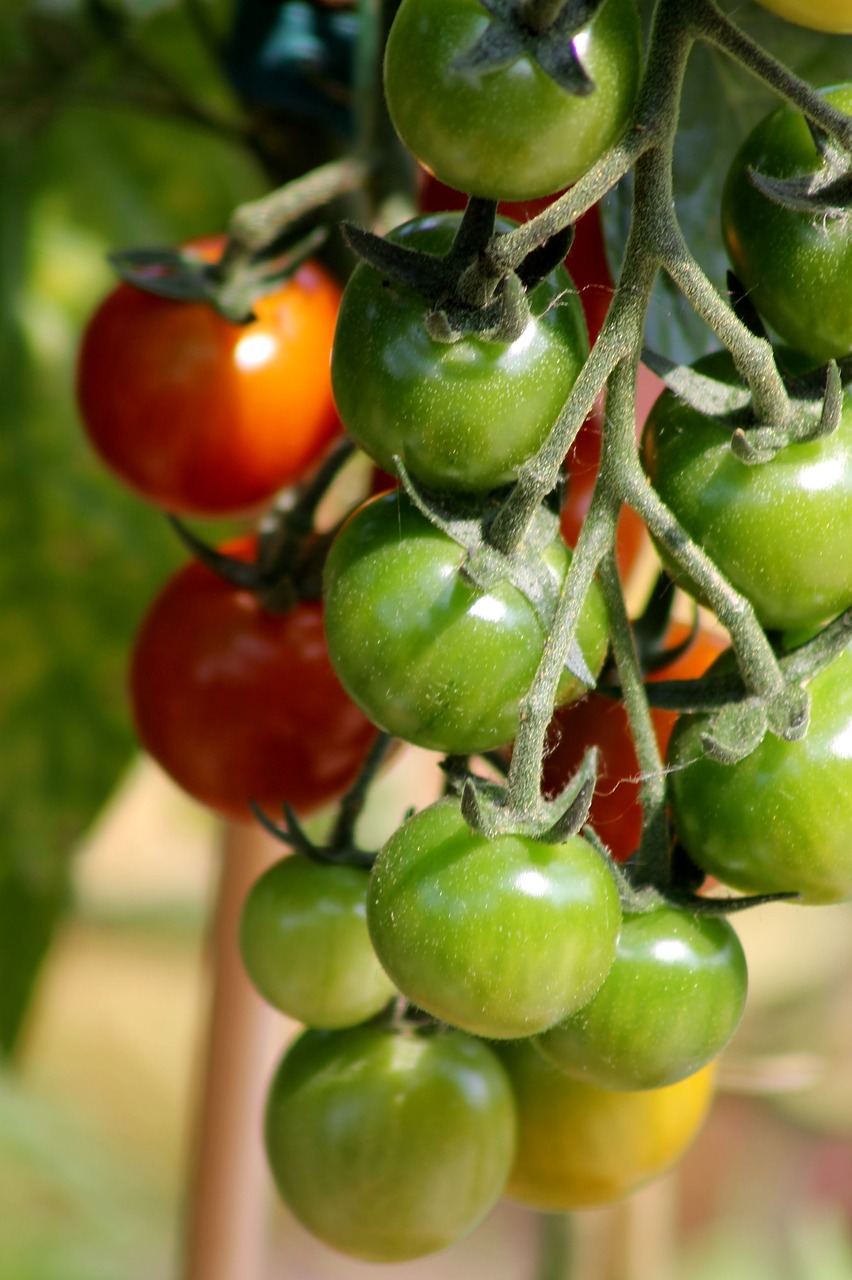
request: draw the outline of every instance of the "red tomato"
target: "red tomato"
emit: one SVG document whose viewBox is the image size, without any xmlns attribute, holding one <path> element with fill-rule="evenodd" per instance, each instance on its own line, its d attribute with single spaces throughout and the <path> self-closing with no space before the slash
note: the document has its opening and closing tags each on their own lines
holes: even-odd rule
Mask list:
<svg viewBox="0 0 852 1280">
<path fill-rule="evenodd" d="M 267 502 L 279 489 L 297 480 L 340 430 L 330 388 L 330 353 L 340 295 L 339 286 L 317 263 L 304 263 L 278 291 L 255 301 L 256 320 L 241 326 L 224 321 L 209 305 L 171 300 L 123 283 L 110 293 L 89 322 L 80 351 L 77 372 L 78 403 L 88 438 L 106 465 L 144 499 L 170 511 L 201 516 L 235 514 Z M 217 257 L 217 243 L 208 240 L 196 250 L 207 261 Z"/>
<path fill-rule="evenodd" d="M 334 674 L 327 654 L 321 603 L 302 600 L 286 613 L 269 613 L 250 592 L 236 588 L 203 565 L 194 561 L 180 570 L 157 596 L 137 636 L 130 672 L 130 698 L 137 731 L 143 746 L 178 784 L 197 799 L 232 819 L 250 819 L 249 799 L 273 811 L 285 800 L 304 814 L 334 798 L 354 781 L 377 731 L 347 697 Z M 224 550 L 248 561 L 252 556 L 252 539 L 244 539 Z"/>
<path fill-rule="evenodd" d="M 549 751 L 543 767 L 543 790 L 550 798 L 558 793 L 579 766 L 586 750 L 596 744 L 600 750 L 599 772 L 589 820 L 597 833 L 619 861 L 626 860 L 637 847 L 641 833 L 642 814 L 638 764 L 624 704 L 592 692 L 577 703 L 558 709 L 550 726 L 548 738 Z M 650 680 L 686 679 L 701 676 L 727 644 L 720 634 L 700 630 L 692 645 L 679 659 L 650 676 Z M 676 713 L 653 708 L 651 712 L 663 757 L 676 719 Z M 681 642 L 689 632 L 686 624 L 672 624 L 666 639 L 669 646 Z"/>
</svg>

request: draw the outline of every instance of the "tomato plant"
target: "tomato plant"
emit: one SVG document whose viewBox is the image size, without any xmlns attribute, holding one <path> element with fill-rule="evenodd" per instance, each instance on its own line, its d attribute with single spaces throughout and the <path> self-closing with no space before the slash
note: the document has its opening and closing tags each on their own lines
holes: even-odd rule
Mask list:
<svg viewBox="0 0 852 1280">
<path fill-rule="evenodd" d="M 518 467 L 538 450 L 564 403 L 588 352 L 585 324 L 577 295 L 565 270 L 556 270 L 530 294 L 531 318 L 524 332 L 510 344 L 466 336 L 452 343 L 434 341 L 423 326 L 425 301 L 417 294 L 387 280 L 368 263 L 360 263 L 344 291 L 335 335 L 332 360 L 332 381 L 338 410 L 350 436 L 386 471 L 393 473 L 398 455 L 414 478 L 435 489 L 481 491 L 505 485 L 516 479 Z M 393 231 L 391 240 L 434 253 L 447 252 L 460 222 L 457 214 L 425 215 Z"/>
<path fill-rule="evenodd" d="M 750 169 L 769 178 L 796 179 L 819 171 L 822 161 L 804 116 L 787 105 L 771 113 L 749 134 L 731 164 L 722 198 L 722 229 L 729 257 L 754 306 L 786 342 L 820 362 L 852 353 L 852 229 L 848 215 L 817 210 L 810 212 L 780 206 L 754 185 L 749 176 Z M 852 83 L 826 92 L 827 101 L 844 111 L 852 110 Z"/>
<path fill-rule="evenodd" d="M 314 463 L 340 429 L 331 394 L 328 364 L 340 295 L 339 286 L 318 263 L 305 262 L 281 288 L 254 302 L 256 318 L 244 326 L 228 323 L 206 304 L 171 300 L 122 282 L 101 304 L 86 329 L 78 359 L 76 392 L 87 436 L 105 464 L 142 498 L 172 512 L 214 517 L 246 511 L 268 501 L 279 489 L 294 482 Z"/>
<path fill-rule="evenodd" d="M 727 884 L 748 892 L 794 892 L 806 903 L 836 902 L 852 897 L 852 807 L 848 801 L 852 789 L 852 649 L 847 649 L 809 683 L 812 720 L 806 737 L 790 743 L 769 734 L 751 754 L 732 765 L 719 765 L 704 754 L 699 740 L 707 722 L 703 716 L 683 716 L 674 729 L 669 748 L 671 806 L 678 835 L 695 863 Z"/>
<path fill-rule="evenodd" d="M 343 685 L 353 699 L 377 725 L 404 740 L 444 753 L 465 754 L 497 747 L 514 737 L 520 700 L 528 688 L 541 656 L 545 632 L 528 598 L 514 585 L 503 581 L 487 592 L 469 585 L 459 573 L 466 551 L 422 515 L 402 492 L 374 497 L 349 518 L 332 544 L 325 570 L 325 621 L 330 655 Z M 579 641 L 591 671 L 599 671 L 606 650 L 606 621 L 602 601 L 594 585 L 584 605 Z M 556 584 L 564 580 L 569 554 L 558 536 L 543 553 L 543 563 Z M 584 686 L 567 671 L 559 688 L 562 701 L 578 696 Z"/>
<path fill-rule="evenodd" d="M 605 1204 L 623 1197 L 667 1170 L 685 1151 L 697 1135 L 713 1098 L 714 1069 L 712 1065 L 666 1088 L 635 1091 L 604 1090 L 571 1077 L 556 1068 L 538 1052 L 531 1041 L 499 1045 L 496 1050 L 512 1081 L 518 1109 L 518 1149 L 505 1194 L 535 1208 L 562 1212 Z"/>
<path fill-rule="evenodd" d="M 502 1192 L 514 1153 L 515 1115 L 511 1090 L 504 1071 L 488 1045 L 457 1032 L 420 1035 L 368 1027 L 332 1032 L 307 1031 L 286 1051 L 271 1085 L 266 1112 L 266 1148 L 279 1193 L 300 1222 L 324 1242 L 348 1255 L 374 1262 L 404 1261 L 444 1248 L 470 1230 L 491 1209 Z"/>
<path fill-rule="evenodd" d="M 514 834 L 490 839 L 469 830 L 456 800 L 444 800 L 409 819 L 381 850 L 372 873 L 368 895 L 368 927 L 379 959 L 396 984 L 415 1004 L 441 1019 L 486 1038 L 503 1039 L 531 1035 L 550 1026 L 589 1000 L 612 965 L 621 916 L 614 880 L 600 855 L 579 836 L 560 844 L 547 844 Z"/>
<path fill-rule="evenodd" d="M 392 26 L 385 52 L 384 85 L 391 118 L 402 140 L 422 165 L 451 187 L 475 195 L 501 200 L 525 200 L 557 191 L 582 176 L 620 134 L 629 120 L 636 96 L 641 59 L 641 34 L 634 0 L 609 0 L 574 38 L 582 53 L 582 64 L 596 87 L 587 97 L 568 94 L 525 53 L 495 70 L 455 70 L 455 59 L 469 50 L 490 22 L 487 10 L 476 0 L 403 0 Z"/>
<path fill-rule="evenodd" d="M 193 797 L 229 817 L 244 821 L 250 817 L 249 800 L 271 809 L 286 801 L 303 814 L 331 800 L 354 781 L 377 732 L 343 691 L 329 662 L 320 602 L 305 599 L 283 614 L 268 612 L 251 592 L 237 588 L 200 563 L 192 562 L 177 573 L 155 599 L 136 638 L 130 672 L 130 700 L 137 732 L 143 746 L 172 778 Z M 225 548 L 229 555 L 250 559 L 254 541 L 246 539 Z"/>
<path fill-rule="evenodd" d="M 542 783 L 545 795 L 551 797 L 559 793 L 579 767 L 586 751 L 596 745 L 599 752 L 598 776 L 589 817 L 589 822 L 617 860 L 626 860 L 637 848 L 641 834 L 640 771 L 625 707 L 621 701 L 592 692 L 574 703 L 557 709 L 548 733 L 547 750 L 543 764 Z M 726 643 L 719 632 L 703 629 L 698 631 L 688 649 L 672 662 L 649 675 L 649 681 L 695 678 L 701 676 Z M 664 754 L 676 717 L 675 713 L 651 707 L 660 752 Z M 684 623 L 673 623 L 666 635 L 666 644 L 676 646 L 686 639 L 690 630 Z"/>
<path fill-rule="evenodd" d="M 613 965 L 600 988 L 586 1005 L 536 1040 L 538 1049 L 560 1069 L 599 1088 L 625 1090 L 659 1088 L 690 1076 L 717 1057 L 737 1027 L 746 999 L 747 973 L 745 957 L 736 933 L 728 920 L 662 907 L 644 913 L 625 914 Z"/>
<path fill-rule="evenodd" d="M 369 939 L 366 922 L 367 871 L 352 865 L 320 863 L 295 854 L 276 862 L 255 882 L 245 902 L 241 918 L 240 941 L 243 962 L 256 989 L 270 1003 L 290 1017 L 316 1028 L 338 1028 L 357 1024 L 378 1013 L 396 992 L 379 964 Z"/>
<path fill-rule="evenodd" d="M 735 588 L 747 596 L 764 626 L 781 629 L 817 624 L 852 604 L 852 540 L 841 535 L 852 523 L 852 394 L 845 392 L 840 424 L 835 432 L 814 441 L 788 444 L 772 460 L 751 466 L 739 460 L 730 447 L 734 423 L 702 414 L 668 390 L 658 399 L 647 421 L 643 442 L 645 466 L 655 489 L 692 538 L 700 544 Z M 737 380 L 728 356 L 722 352 L 696 364 L 697 370 L 732 383 Z M 680 584 L 696 593 L 668 555 L 665 559 Z"/>
<path fill-rule="evenodd" d="M 852 8 L 848 0 L 756 0 L 765 8 L 792 23 L 816 30 L 845 34 L 852 33 Z"/>
</svg>

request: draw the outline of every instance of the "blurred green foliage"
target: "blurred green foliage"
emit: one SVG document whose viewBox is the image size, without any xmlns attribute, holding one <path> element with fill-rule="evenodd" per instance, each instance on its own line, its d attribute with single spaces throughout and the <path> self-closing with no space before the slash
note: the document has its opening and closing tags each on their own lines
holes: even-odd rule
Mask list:
<svg viewBox="0 0 852 1280">
<path fill-rule="evenodd" d="M 162 579 L 183 557 L 162 518 L 119 488 L 90 454 L 76 418 L 73 390 L 75 352 L 86 317 L 113 280 L 104 255 L 111 249 L 143 244 L 168 244 L 222 228 L 235 205 L 267 188 L 249 149 L 186 117 L 184 96 L 237 131 L 245 129 L 239 110 L 183 5 L 134 1 L 126 9 L 145 13 L 142 72 L 130 73 L 133 56 L 111 53 L 99 4 L 15 2 L 0 16 L 0 637 L 0 1050 L 13 1047 L 34 975 L 68 895 L 68 865 L 75 843 L 106 797 L 134 747 L 123 690 L 127 655 L 137 621 Z M 160 81 L 145 68 L 165 64 L 177 88 L 152 92 Z M 125 90 L 142 105 L 120 105 Z M 139 43 L 133 25 L 121 40 Z"/>
</svg>

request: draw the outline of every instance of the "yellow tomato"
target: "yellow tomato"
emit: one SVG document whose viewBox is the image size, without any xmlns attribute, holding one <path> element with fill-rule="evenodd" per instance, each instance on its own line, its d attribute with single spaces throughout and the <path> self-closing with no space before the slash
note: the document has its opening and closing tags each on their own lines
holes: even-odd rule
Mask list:
<svg viewBox="0 0 852 1280">
<path fill-rule="evenodd" d="M 565 1211 L 605 1204 L 621 1197 L 667 1170 L 685 1151 L 699 1131 L 712 1102 L 715 1070 L 713 1064 L 666 1088 L 637 1091 L 605 1091 L 569 1077 L 550 1064 L 527 1040 L 494 1046 L 512 1080 L 519 1112 L 518 1144 L 515 1162 L 504 1194 L 542 1210 Z"/>
<path fill-rule="evenodd" d="M 852 33 L 852 0 L 757 0 L 762 6 L 791 22 L 812 29 L 838 33 Z"/>
</svg>

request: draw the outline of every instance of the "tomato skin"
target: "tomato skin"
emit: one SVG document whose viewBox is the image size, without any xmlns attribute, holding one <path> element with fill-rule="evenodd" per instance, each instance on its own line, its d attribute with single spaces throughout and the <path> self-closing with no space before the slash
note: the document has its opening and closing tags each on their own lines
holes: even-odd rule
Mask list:
<svg viewBox="0 0 852 1280">
<path fill-rule="evenodd" d="M 788 445 L 773 460 L 753 466 L 740 462 L 729 448 L 732 428 L 725 420 L 706 417 L 665 391 L 649 415 L 643 439 L 644 466 L 656 490 L 693 540 L 703 547 L 730 582 L 750 600 L 761 623 L 768 628 L 786 629 L 817 624 L 852 605 L 852 540 L 846 534 L 852 523 L 852 393 L 845 391 L 840 424 L 833 434 L 816 441 Z M 737 379 L 726 352 L 698 362 L 696 369 L 733 382 Z M 679 584 L 696 596 L 696 588 L 663 556 Z"/>
<path fill-rule="evenodd" d="M 280 290 L 255 302 L 256 319 L 245 326 L 231 325 L 205 304 L 174 301 L 122 283 L 108 295 L 89 322 L 79 353 L 76 391 L 86 435 L 106 466 L 143 499 L 175 513 L 211 517 L 244 512 L 268 501 L 278 490 L 300 478 L 340 430 L 331 392 L 328 363 L 340 295 L 339 285 L 316 263 L 305 263 Z"/>
<path fill-rule="evenodd" d="M 828 217 L 783 208 L 758 191 L 747 177 L 749 166 L 768 177 L 785 178 L 809 175 L 820 167 L 819 155 L 804 117 L 787 105 L 768 115 L 748 136 L 731 164 L 722 196 L 722 230 L 730 261 L 757 309 L 788 344 L 820 362 L 852 353 L 852 227 L 848 216 Z M 852 111 L 852 83 L 823 93 L 829 103 L 848 113 Z M 852 31 L 852 16 L 847 29 Z"/>
<path fill-rule="evenodd" d="M 320 602 L 303 600 L 286 613 L 270 614 L 250 592 L 237 589 L 202 564 L 193 561 L 172 577 L 152 604 L 136 638 L 129 678 L 131 708 L 140 742 L 161 767 L 190 795 L 229 818 L 252 821 L 249 799 L 272 811 L 284 801 L 305 814 L 334 798 L 354 781 L 377 732 L 341 689 L 328 657 Z M 249 538 L 223 548 L 229 554 L 249 559 L 253 543 Z"/>
<path fill-rule="evenodd" d="M 304 1226 L 331 1247 L 368 1262 L 403 1262 L 444 1248 L 469 1231 L 491 1209 L 502 1192 L 513 1157 L 516 1125 L 512 1093 L 504 1071 L 489 1046 L 457 1032 L 415 1035 L 362 1027 L 336 1032 L 308 1031 L 286 1052 L 272 1083 L 266 1110 L 265 1134 L 268 1157 L 281 1197 Z"/>
<path fill-rule="evenodd" d="M 547 751 L 543 765 L 543 792 L 549 799 L 558 794 L 578 769 L 587 750 L 594 745 L 599 749 L 598 777 L 588 820 L 616 860 L 625 861 L 638 847 L 641 834 L 640 772 L 625 706 L 620 701 L 592 692 L 576 702 L 557 709 L 548 732 Z M 726 645 L 726 637 L 716 632 L 701 629 L 683 655 L 648 677 L 649 681 L 694 678 L 701 676 Z M 665 754 L 668 741 L 677 718 L 676 713 L 657 708 L 650 708 L 661 753 Z M 667 630 L 666 643 L 671 646 L 684 642 L 690 630 L 685 624 L 675 623 Z"/>
<path fill-rule="evenodd" d="M 713 762 L 702 753 L 699 738 L 706 729 L 706 716 L 683 716 L 678 720 L 669 745 L 669 791 L 675 827 L 683 844 L 696 864 L 719 880 L 745 892 L 797 892 L 804 904 L 840 902 L 852 897 L 852 711 L 852 649 L 848 649 L 810 682 L 811 720 L 805 739 L 789 743 L 768 734 L 752 754 L 728 767 Z"/>
<path fill-rule="evenodd" d="M 403 740 L 447 754 L 468 754 L 504 744 L 515 736 L 520 700 L 529 688 L 541 657 L 545 633 L 531 605 L 516 587 L 504 582 L 487 593 L 468 585 L 458 576 L 466 552 L 419 513 L 404 493 L 399 491 L 378 496 L 360 507 L 341 528 L 330 550 L 324 571 L 325 622 L 330 656 L 343 686 L 375 724 Z M 581 615 L 579 642 L 592 673 L 600 670 L 606 650 L 606 615 L 598 587 L 594 583 Z M 558 584 L 564 580 L 570 554 L 557 537 L 542 556 Z M 584 686 L 567 672 L 558 690 L 562 701 L 578 696 Z"/>
<path fill-rule="evenodd" d="M 852 6 L 848 0 L 756 0 L 759 5 L 792 23 L 815 30 L 846 34 L 852 33 Z"/>
<path fill-rule="evenodd" d="M 254 986 L 267 1001 L 293 1019 L 318 1028 L 338 1028 L 358 1024 L 377 1014 L 397 992 L 376 960 L 366 926 L 367 871 L 354 866 L 321 864 L 299 855 L 289 855 L 273 865 L 254 883 L 244 903 L 240 927 L 241 958 Z"/>
<path fill-rule="evenodd" d="M 716 1058 L 733 1034 L 744 1008 L 747 988 L 746 960 L 736 933 L 728 920 L 661 907 L 642 914 L 625 914 L 613 965 L 599 990 L 584 1007 L 537 1039 L 537 1047 L 559 1069 L 602 1089 L 637 1090 L 663 1087 L 690 1076 Z"/>
<path fill-rule="evenodd" d="M 713 1064 L 667 1088 L 636 1091 L 602 1090 L 559 1071 L 538 1052 L 531 1040 L 496 1046 L 496 1051 L 509 1074 L 515 1093 L 519 1121 L 517 1153 L 505 1194 L 535 1208 L 562 1212 L 606 1204 L 623 1197 L 667 1170 L 682 1155 L 698 1133 L 712 1101 L 715 1070 Z"/>
<path fill-rule="evenodd" d="M 458 73 L 451 68 L 455 57 L 468 50 L 488 25 L 488 13 L 477 0 L 403 0 L 389 33 L 384 62 L 384 87 L 391 119 L 404 144 L 424 166 L 452 188 L 485 198 L 521 201 L 552 193 L 577 180 L 615 142 L 628 122 L 636 97 L 641 61 L 641 32 L 634 0 L 610 0 L 575 38 L 582 51 L 582 62 L 597 87 L 586 98 L 567 94 L 526 55 L 496 71 Z"/>
<path fill-rule="evenodd" d="M 560 845 L 547 845 L 525 837 L 507 835 L 490 840 L 470 830 L 461 813 L 457 799 L 439 801 L 408 820 L 381 850 L 371 874 L 367 910 L 368 928 L 379 959 L 398 987 L 416 1004 L 442 1020 L 489 1039 L 517 1038 L 543 1030 L 586 1002 L 603 981 L 612 963 L 621 917 L 615 881 L 600 855 L 579 835 Z"/>
<path fill-rule="evenodd" d="M 469 336 L 451 344 L 432 341 L 422 324 L 426 305 L 420 296 L 383 278 L 371 265 L 361 262 L 347 284 L 340 309 L 332 356 L 332 381 L 339 414 L 356 443 L 385 470 L 395 474 L 395 455 L 399 455 L 412 476 L 431 488 L 448 491 L 487 491 L 515 481 L 519 467 L 542 446 L 570 391 L 589 351 L 582 309 L 568 274 L 560 268 L 530 295 L 532 317 L 523 334 L 513 343 L 488 342 Z M 433 253 L 447 252 L 460 221 L 459 215 L 450 213 L 419 217 L 390 233 L 389 240 Z"/>
</svg>

